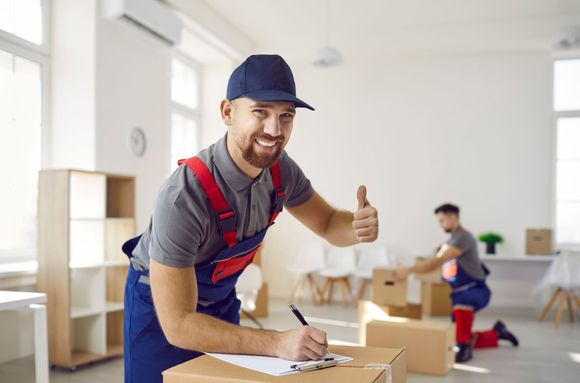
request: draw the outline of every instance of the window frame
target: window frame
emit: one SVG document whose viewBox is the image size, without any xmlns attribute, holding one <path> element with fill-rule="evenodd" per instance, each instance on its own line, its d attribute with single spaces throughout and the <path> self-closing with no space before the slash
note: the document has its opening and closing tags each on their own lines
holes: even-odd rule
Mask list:
<svg viewBox="0 0 580 383">
<path fill-rule="evenodd" d="M 552 113 L 552 201 L 552 226 L 554 229 L 554 238 L 555 248 L 559 250 L 568 249 L 576 249 L 580 247 L 580 242 L 562 242 L 558 241 L 557 209 L 558 201 L 557 191 L 558 181 L 558 124 L 560 119 L 573 118 L 580 118 L 580 109 L 572 110 L 557 111 L 554 104 L 555 98 L 555 65 L 557 61 L 574 60 L 580 60 L 580 50 L 573 50 L 568 52 L 559 52 L 553 55 L 552 66 L 552 97 L 550 98 Z"/>
<path fill-rule="evenodd" d="M 34 62 L 40 65 L 41 87 L 41 158 L 40 169 L 48 167 L 51 159 L 50 144 L 51 137 L 49 121 L 50 118 L 49 113 L 50 102 L 49 98 L 51 86 L 50 81 L 50 55 L 49 51 L 50 43 L 50 4 L 49 0 L 41 0 L 43 24 L 42 33 L 43 33 L 42 44 L 38 45 L 0 29 L 0 49 L 12 54 Z M 0 255 L 0 267 L 4 265 L 25 263 L 30 262 L 36 262 L 37 256 L 37 251 L 35 246 L 33 258 L 24 258 L 14 261 L 18 254 L 6 255 Z"/>
<path fill-rule="evenodd" d="M 203 107 L 202 86 L 201 82 L 203 77 L 202 65 L 186 55 L 175 49 L 172 53 L 172 62 L 175 59 L 194 69 L 197 75 L 198 80 L 196 83 L 197 101 L 197 108 L 192 108 L 190 107 L 175 101 L 170 96 L 171 112 L 171 116 L 175 113 L 180 115 L 195 122 L 197 129 L 196 133 L 197 141 L 201 147 L 202 129 L 202 113 Z M 175 170 L 175 164 L 170 164 L 169 173 Z M 169 150 L 170 162 L 172 159 L 173 153 L 170 146 Z M 171 134 L 173 134 L 173 126 L 171 123 Z M 169 141 L 171 146 L 173 136 Z M 197 153 L 191 153 L 191 155 L 195 155 Z"/>
</svg>

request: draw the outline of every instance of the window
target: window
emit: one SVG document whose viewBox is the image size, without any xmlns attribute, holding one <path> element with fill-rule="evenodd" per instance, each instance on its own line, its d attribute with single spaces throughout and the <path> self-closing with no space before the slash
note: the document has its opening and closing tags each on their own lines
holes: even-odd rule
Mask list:
<svg viewBox="0 0 580 383">
<path fill-rule="evenodd" d="M 171 128 L 171 147 L 170 170 L 173 171 L 177 166 L 177 160 L 187 158 L 197 154 L 200 148 L 200 67 L 192 61 L 181 56 L 175 56 L 172 61 L 172 74 L 171 91 L 172 105 Z"/>
<path fill-rule="evenodd" d="M 554 64 L 554 104 L 556 139 L 556 154 L 555 159 L 556 165 L 555 216 L 556 240 L 559 245 L 580 245 L 580 59 L 567 59 L 565 60 L 556 60 Z"/>
<path fill-rule="evenodd" d="M 24 262 L 34 260 L 36 256 L 36 215 L 38 180 L 38 174 L 45 156 L 43 141 L 46 137 L 45 126 L 46 116 L 45 101 L 47 92 L 45 81 L 48 71 L 48 60 L 46 52 L 46 25 L 45 18 L 47 2 L 40 0 L 0 0 L 0 173 L 3 179 L 0 197 L 0 264 Z"/>
<path fill-rule="evenodd" d="M 0 29 L 6 32 L 38 45 L 43 44 L 43 5 L 41 0 L 0 0 Z"/>
</svg>

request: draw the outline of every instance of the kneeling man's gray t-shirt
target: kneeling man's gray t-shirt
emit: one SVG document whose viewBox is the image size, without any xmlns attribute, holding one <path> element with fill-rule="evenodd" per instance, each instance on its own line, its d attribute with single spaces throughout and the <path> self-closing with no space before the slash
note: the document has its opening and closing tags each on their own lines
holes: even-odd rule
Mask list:
<svg viewBox="0 0 580 383">
<path fill-rule="evenodd" d="M 141 270 L 149 268 L 150 258 L 161 264 L 176 267 L 190 267 L 209 262 L 226 245 L 219 233 L 214 212 L 197 178 L 187 165 L 183 164 L 174 171 L 163 184 L 156 199 L 153 215 L 147 228 L 133 252 L 132 262 L 135 268 Z M 271 204 L 271 197 L 273 189 L 270 171 L 265 169 L 257 178 L 253 179 L 244 174 L 232 160 L 227 149 L 226 136 L 217 142 L 200 152 L 198 156 L 208 167 L 227 202 L 237 215 L 237 235 L 238 241 L 249 238 L 267 227 L 270 218 Z M 284 151 L 279 160 L 282 185 L 285 189 L 284 206 L 289 207 L 297 206 L 309 200 L 314 192 L 310 182 L 299 167 Z"/>
<path fill-rule="evenodd" d="M 476 241 L 473 235 L 462 227 L 460 227 L 455 231 L 453 232 L 447 244 L 461 250 L 462 254 L 458 257 L 458 261 L 465 272 L 473 278 L 477 280 L 484 280 L 486 275 L 480 259 Z"/>
</svg>

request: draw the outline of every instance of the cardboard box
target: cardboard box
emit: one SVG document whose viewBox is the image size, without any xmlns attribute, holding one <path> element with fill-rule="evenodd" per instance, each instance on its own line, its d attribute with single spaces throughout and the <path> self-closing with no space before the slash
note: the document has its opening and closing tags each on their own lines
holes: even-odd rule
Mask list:
<svg viewBox="0 0 580 383">
<path fill-rule="evenodd" d="M 437 269 L 427 273 L 414 273 L 415 279 L 420 281 L 432 283 L 442 283 L 443 281 L 441 277 L 441 272 L 439 267 Z M 419 264 L 424 263 L 433 258 L 434 257 L 427 257 L 417 256 L 416 259 L 416 263 Z"/>
<path fill-rule="evenodd" d="M 451 293 L 451 287 L 446 283 L 432 283 L 422 282 L 421 287 L 421 301 L 423 314 L 429 316 L 451 316 L 452 306 L 450 295 Z"/>
<path fill-rule="evenodd" d="M 256 299 L 256 309 L 249 313 L 256 318 L 265 317 L 269 316 L 268 303 L 268 284 L 263 282 L 262 286 L 258 292 Z M 245 318 L 245 315 L 242 311 L 241 316 Z"/>
<path fill-rule="evenodd" d="M 526 229 L 526 255 L 540 255 L 553 254 L 553 233 L 551 229 Z"/>
<path fill-rule="evenodd" d="M 401 317 L 420 320 L 422 317 L 422 305 L 418 304 L 408 303 L 406 307 L 392 306 L 380 306 L 387 314 L 392 317 Z"/>
<path fill-rule="evenodd" d="M 421 319 L 422 315 L 422 306 L 419 304 L 414 304 L 410 303 L 404 307 L 381 305 L 379 305 L 369 301 L 364 301 L 360 300 L 358 305 L 359 311 L 359 324 L 363 319 L 365 310 L 368 310 L 374 314 L 373 318 L 375 319 L 381 317 L 399 317 L 413 319 Z"/>
<path fill-rule="evenodd" d="M 214 382 L 225 383 L 265 383 L 270 382 L 299 383 L 330 382 L 336 383 L 369 382 L 381 382 L 404 383 L 406 379 L 405 348 L 396 349 L 368 347 L 338 346 L 330 345 L 329 351 L 342 355 L 353 357 L 353 361 L 324 369 L 296 374 L 281 376 L 272 376 L 231 364 L 206 355 L 186 362 L 171 368 L 163 372 L 163 383 L 210 383 Z M 374 365 L 370 369 L 369 365 Z"/>
<path fill-rule="evenodd" d="M 407 306 L 407 282 L 395 282 L 395 268 L 375 268 L 373 271 L 373 280 L 372 301 L 377 304 L 402 307 Z"/>
<path fill-rule="evenodd" d="M 412 372 L 437 375 L 446 375 L 453 366 L 455 358 L 454 346 L 455 332 L 455 326 L 452 322 L 422 321 L 399 318 L 397 322 L 394 317 L 387 320 L 374 320 L 367 323 L 365 344 L 368 346 L 406 348 L 407 360 L 407 371 Z"/>
<path fill-rule="evenodd" d="M 455 324 L 448 322 L 422 321 L 389 316 L 383 307 L 368 301 L 360 301 L 358 311 L 359 333 L 359 343 L 368 346 L 393 347 L 402 347 L 393 345 L 403 345 L 407 348 L 407 365 L 408 371 L 440 375 L 446 375 L 453 364 L 455 356 L 453 350 L 455 335 Z"/>
</svg>

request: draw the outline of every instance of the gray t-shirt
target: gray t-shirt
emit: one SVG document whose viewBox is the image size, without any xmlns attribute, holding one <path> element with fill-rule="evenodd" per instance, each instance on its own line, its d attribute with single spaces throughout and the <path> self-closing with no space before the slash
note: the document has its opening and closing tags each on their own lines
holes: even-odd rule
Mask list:
<svg viewBox="0 0 580 383">
<path fill-rule="evenodd" d="M 148 226 L 133 252 L 133 265 L 138 270 L 148 269 L 150 258 L 161 264 L 176 267 L 190 267 L 210 261 L 226 245 L 219 233 L 213 209 L 197 178 L 187 165 L 183 164 L 165 180 L 157 196 L 152 217 Z M 255 180 L 244 174 L 232 160 L 227 149 L 226 136 L 202 151 L 197 155 L 208 167 L 227 202 L 237 215 L 237 235 L 238 241 L 251 237 L 266 227 L 270 219 L 271 197 L 273 189 L 270 171 L 265 169 Z M 299 205 L 310 199 L 314 191 L 309 181 L 298 166 L 284 151 L 279 160 L 282 185 L 285 189 L 284 206 L 291 207 Z"/>
<path fill-rule="evenodd" d="M 480 260 L 476 241 L 473 235 L 460 226 L 456 231 L 452 233 L 451 238 L 447 241 L 447 245 L 455 247 L 461 250 L 462 254 L 458 257 L 458 261 L 465 272 L 473 278 L 477 280 L 481 280 L 485 279 L 485 273 L 482 264 Z"/>
</svg>

